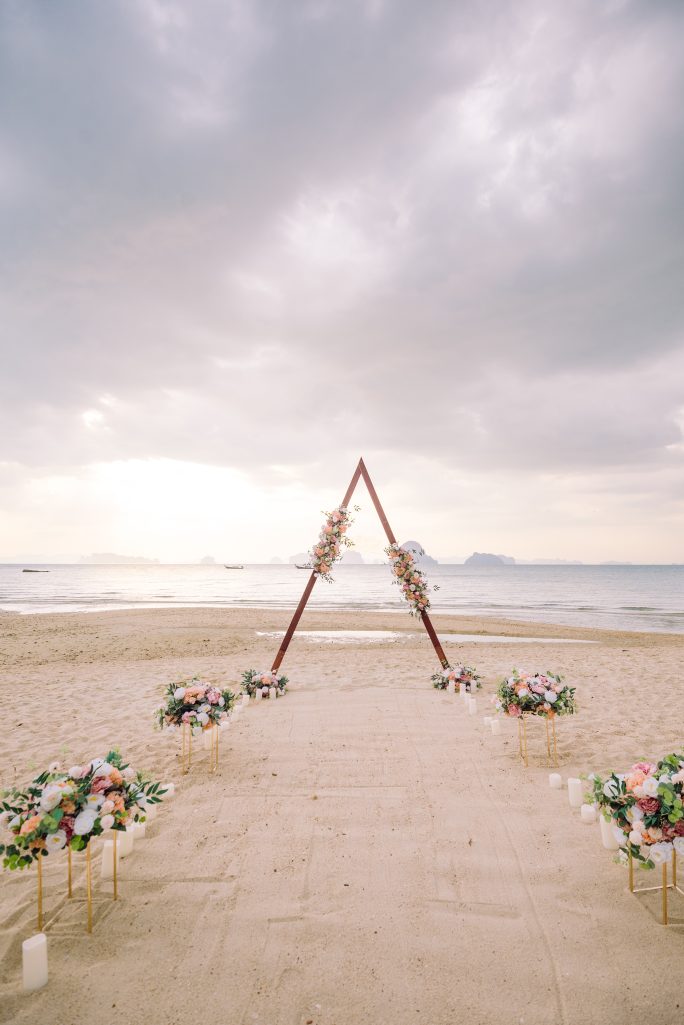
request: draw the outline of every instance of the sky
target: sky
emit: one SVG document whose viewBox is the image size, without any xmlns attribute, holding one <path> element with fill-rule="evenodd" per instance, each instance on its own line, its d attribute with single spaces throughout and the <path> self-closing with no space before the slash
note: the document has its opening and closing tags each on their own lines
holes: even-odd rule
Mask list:
<svg viewBox="0 0 684 1025">
<path fill-rule="evenodd" d="M 203 557 L 256 562 L 310 548 L 325 510 L 337 505 L 362 454 L 398 538 L 417 538 L 438 558 L 484 550 L 532 558 L 684 562 L 684 7 L 680 0 L 478 0 L 294 0 L 290 3 L 237 0 L 111 0 L 102 4 L 7 0 L 0 5 L 0 559 L 112 551 L 179 562 Z M 380 556 L 383 542 L 367 496 L 361 489 L 354 538 L 365 555 Z"/>
</svg>

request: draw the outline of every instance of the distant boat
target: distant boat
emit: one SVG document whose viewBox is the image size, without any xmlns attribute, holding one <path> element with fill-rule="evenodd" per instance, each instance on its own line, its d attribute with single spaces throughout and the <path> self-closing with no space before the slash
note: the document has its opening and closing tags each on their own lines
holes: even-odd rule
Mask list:
<svg viewBox="0 0 684 1025">
<path fill-rule="evenodd" d="M 49 570 L 45 569 L 29 569 L 25 568 L 21 570 L 24 573 L 46 573 L 50 572 Z"/>
<path fill-rule="evenodd" d="M 241 570 L 244 569 L 244 565 L 238 564 L 224 564 L 224 568 L 229 569 L 237 570 Z"/>
<path fill-rule="evenodd" d="M 310 563 L 304 564 L 299 564 L 295 563 L 295 567 L 299 569 L 308 569 L 312 568 L 311 564 Z"/>
</svg>

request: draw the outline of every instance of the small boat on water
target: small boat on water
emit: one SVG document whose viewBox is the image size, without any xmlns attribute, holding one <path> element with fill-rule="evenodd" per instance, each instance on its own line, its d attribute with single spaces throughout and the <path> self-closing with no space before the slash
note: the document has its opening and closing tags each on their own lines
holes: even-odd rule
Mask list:
<svg viewBox="0 0 684 1025">
<path fill-rule="evenodd" d="M 49 573 L 50 571 L 46 569 L 31 569 L 26 568 L 22 569 L 23 574 L 24 573 Z"/>
<path fill-rule="evenodd" d="M 310 563 L 304 564 L 299 564 L 295 563 L 295 567 L 299 569 L 311 569 L 312 567 Z"/>
<path fill-rule="evenodd" d="M 238 564 L 224 564 L 224 568 L 229 569 L 236 570 L 240 570 L 244 569 L 244 565 Z"/>
</svg>

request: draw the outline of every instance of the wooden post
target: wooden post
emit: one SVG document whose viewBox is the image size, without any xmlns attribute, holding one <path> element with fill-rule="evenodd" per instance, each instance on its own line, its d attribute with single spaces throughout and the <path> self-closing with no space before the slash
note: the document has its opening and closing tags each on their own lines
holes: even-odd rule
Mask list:
<svg viewBox="0 0 684 1025">
<path fill-rule="evenodd" d="M 362 458 L 360 458 L 348 488 L 340 505 L 347 508 L 360 478 L 362 477 L 386 535 L 390 544 L 397 543 L 369 474 Z M 297 607 L 272 665 L 272 672 L 276 672 L 281 664 L 306 606 L 316 581 L 316 575 L 312 572 L 301 599 Z M 422 612 L 421 618 L 433 646 L 442 666 L 448 666 L 448 660 L 441 645 L 427 612 Z"/>
</svg>

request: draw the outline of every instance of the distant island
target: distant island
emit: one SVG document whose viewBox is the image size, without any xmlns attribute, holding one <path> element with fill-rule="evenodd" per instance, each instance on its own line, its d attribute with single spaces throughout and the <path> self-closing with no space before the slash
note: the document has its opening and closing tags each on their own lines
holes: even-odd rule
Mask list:
<svg viewBox="0 0 684 1025">
<path fill-rule="evenodd" d="M 413 553 L 417 564 L 422 567 L 438 566 L 438 561 L 434 558 L 426 553 L 421 544 L 414 540 L 408 540 L 400 546 L 404 549 Z"/>
<path fill-rule="evenodd" d="M 114 553 L 94 553 L 87 556 L 81 556 L 80 561 L 81 564 L 97 565 L 126 565 L 149 564 L 159 564 L 159 560 L 138 556 L 134 556 L 122 555 Z"/>
<path fill-rule="evenodd" d="M 513 557 L 489 553 L 483 553 L 475 552 L 465 560 L 464 566 L 491 566 L 514 565 L 516 560 Z"/>
</svg>

